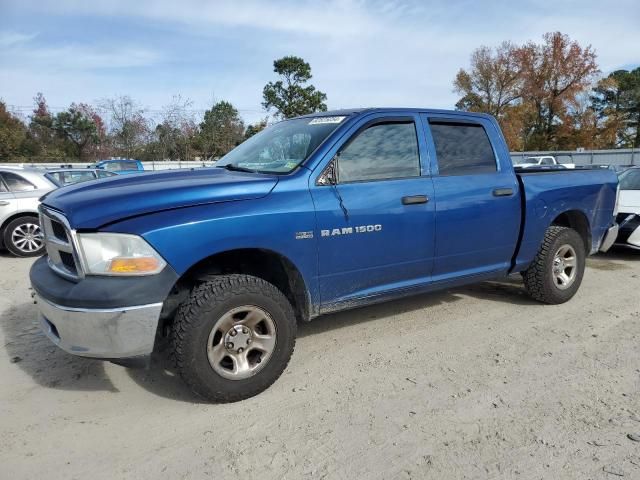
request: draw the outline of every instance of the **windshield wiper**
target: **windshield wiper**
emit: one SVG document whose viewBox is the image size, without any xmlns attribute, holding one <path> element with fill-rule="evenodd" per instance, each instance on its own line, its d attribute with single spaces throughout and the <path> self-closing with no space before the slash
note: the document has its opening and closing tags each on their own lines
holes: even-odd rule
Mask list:
<svg viewBox="0 0 640 480">
<path fill-rule="evenodd" d="M 229 164 L 218 166 L 215 167 L 219 168 L 223 168 L 230 171 L 236 171 L 252 173 L 256 173 L 259 171 L 243 167 L 233 164 Z"/>
</svg>

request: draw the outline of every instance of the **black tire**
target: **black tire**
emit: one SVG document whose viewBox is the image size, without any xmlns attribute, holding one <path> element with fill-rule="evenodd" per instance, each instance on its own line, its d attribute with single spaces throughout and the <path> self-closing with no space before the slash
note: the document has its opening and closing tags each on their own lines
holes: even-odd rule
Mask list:
<svg viewBox="0 0 640 480">
<path fill-rule="evenodd" d="M 573 297 L 579 288 L 583 278 L 585 267 L 585 245 L 581 236 L 574 230 L 566 227 L 552 226 L 547 229 L 540 249 L 532 263 L 523 274 L 525 287 L 529 295 L 536 300 L 548 304 L 558 304 L 565 303 Z M 571 284 L 563 289 L 558 285 L 554 272 L 554 259 L 560 248 L 568 245 L 574 250 L 576 259 L 575 276 Z"/>
<path fill-rule="evenodd" d="M 179 307 L 171 333 L 171 349 L 180 375 L 196 394 L 208 400 L 219 403 L 239 401 L 256 395 L 265 390 L 277 380 L 286 368 L 293 352 L 295 344 L 297 325 L 293 309 L 283 293 L 273 285 L 259 278 L 247 275 L 232 274 L 219 276 L 194 288 L 189 298 Z M 231 379 L 225 378 L 215 371 L 209 361 L 207 351 L 209 336 L 217 321 L 230 311 L 245 305 L 257 306 L 268 313 L 275 324 L 275 345 L 266 364 L 252 376 L 242 379 Z"/>
<path fill-rule="evenodd" d="M 31 231 L 33 226 L 37 226 L 37 232 L 40 232 L 39 225 L 39 221 L 38 217 L 29 215 L 17 218 L 8 223 L 4 228 L 3 235 L 4 247 L 12 254 L 19 257 L 28 257 L 39 256 L 43 254 L 45 249 L 44 241 L 41 238 L 39 241 L 40 247 L 34 250 L 30 250 L 28 249 L 34 245 L 30 241 L 21 246 L 14 242 L 16 238 L 15 233 L 21 229 L 26 229 L 28 226 Z"/>
</svg>

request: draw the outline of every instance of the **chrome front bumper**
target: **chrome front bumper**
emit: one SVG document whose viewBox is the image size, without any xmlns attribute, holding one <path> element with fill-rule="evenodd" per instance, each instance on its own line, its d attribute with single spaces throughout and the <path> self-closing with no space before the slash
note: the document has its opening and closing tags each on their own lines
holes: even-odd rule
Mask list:
<svg viewBox="0 0 640 480">
<path fill-rule="evenodd" d="M 618 237 L 619 227 L 617 223 L 614 223 L 607 231 L 604 236 L 601 242 L 599 249 L 600 252 L 607 252 L 611 247 L 614 243 L 617 237 Z"/>
<path fill-rule="evenodd" d="M 162 303 L 110 309 L 90 309 L 65 307 L 49 302 L 36 294 L 35 296 L 40 312 L 40 320 L 43 331 L 56 345 L 69 353 L 80 356 L 109 359 L 131 358 L 149 355 L 153 351 Z"/>
</svg>

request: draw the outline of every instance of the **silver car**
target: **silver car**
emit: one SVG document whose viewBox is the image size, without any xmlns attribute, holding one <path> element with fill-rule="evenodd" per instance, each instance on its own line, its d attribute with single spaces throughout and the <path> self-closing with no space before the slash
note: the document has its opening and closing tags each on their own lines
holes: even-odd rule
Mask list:
<svg viewBox="0 0 640 480">
<path fill-rule="evenodd" d="M 44 244 L 38 220 L 38 200 L 41 196 L 58 187 L 46 177 L 47 170 L 32 168 L 0 167 L 0 247 L 5 248 L 14 255 L 22 257 L 35 256 L 44 253 Z"/>
<path fill-rule="evenodd" d="M 98 169 L 92 169 L 86 168 L 84 169 L 62 168 L 60 169 L 48 169 L 45 176 L 59 187 L 87 181 L 117 176 L 117 173 Z"/>
</svg>

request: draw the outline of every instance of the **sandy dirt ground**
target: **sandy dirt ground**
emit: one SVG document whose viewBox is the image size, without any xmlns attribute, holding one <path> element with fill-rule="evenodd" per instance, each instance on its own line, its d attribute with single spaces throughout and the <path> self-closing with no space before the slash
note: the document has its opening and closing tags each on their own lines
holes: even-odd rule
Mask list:
<svg viewBox="0 0 640 480">
<path fill-rule="evenodd" d="M 131 370 L 107 363 L 73 357 L 57 349 L 40 333 L 26 278 L 31 260 L 0 256 L 0 343 L 0 479 L 173 479 L 224 478 L 297 479 L 485 478 L 530 479 L 640 479 L 640 443 L 627 438 L 628 434 L 640 435 L 640 254 L 619 251 L 590 259 L 582 288 L 573 300 L 562 306 L 544 306 L 527 299 L 519 282 L 486 283 L 324 317 L 301 327 L 296 350 L 286 373 L 266 392 L 249 400 L 229 405 L 209 405 L 193 397 L 171 370 L 165 355 L 158 355 L 151 370 Z"/>
</svg>

